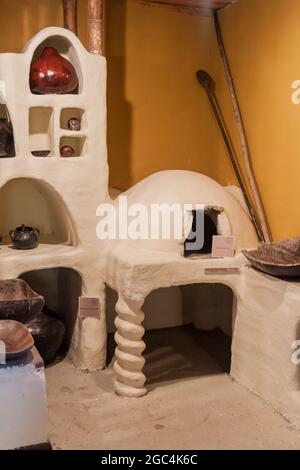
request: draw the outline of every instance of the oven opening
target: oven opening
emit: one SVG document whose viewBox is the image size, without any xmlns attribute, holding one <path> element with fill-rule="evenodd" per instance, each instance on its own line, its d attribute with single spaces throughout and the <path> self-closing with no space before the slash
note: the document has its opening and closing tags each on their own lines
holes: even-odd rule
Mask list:
<svg viewBox="0 0 300 470">
<path fill-rule="evenodd" d="M 213 237 L 218 234 L 218 230 L 217 226 L 218 216 L 220 212 L 213 209 L 209 209 L 204 211 L 204 213 L 198 220 L 197 216 L 200 211 L 194 210 L 192 212 L 192 216 L 193 218 L 191 228 L 188 236 L 184 243 L 184 256 L 189 257 L 194 255 L 205 254 L 211 254 L 212 250 Z M 202 235 L 200 231 L 204 230 L 202 247 L 198 249 L 194 246 L 196 239 L 200 240 Z M 199 219 L 203 223 L 197 223 Z"/>
</svg>

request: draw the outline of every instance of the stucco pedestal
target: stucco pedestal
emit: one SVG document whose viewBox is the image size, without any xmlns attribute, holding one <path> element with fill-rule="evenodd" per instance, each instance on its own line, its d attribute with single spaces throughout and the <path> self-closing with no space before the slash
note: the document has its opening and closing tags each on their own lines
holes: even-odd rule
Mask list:
<svg viewBox="0 0 300 470">
<path fill-rule="evenodd" d="M 107 254 L 107 284 L 118 292 L 119 300 L 117 304 L 116 337 L 118 345 L 115 364 L 116 380 L 115 390 L 119 395 L 127 397 L 137 397 L 145 394 L 145 378 L 142 371 L 144 363 L 142 356 L 144 345 L 142 338 L 144 331 L 141 324 L 143 317 L 142 306 L 149 293 L 161 287 L 179 286 L 204 283 L 223 284 L 231 288 L 234 294 L 233 314 L 231 375 L 237 381 L 262 397 L 291 421 L 300 426 L 300 367 L 292 362 L 293 342 L 300 339 L 300 282 L 288 282 L 271 277 L 255 270 L 250 267 L 241 253 L 232 259 L 186 259 L 177 254 L 140 250 L 135 250 L 119 246 Z M 220 274 L 205 270 L 210 269 L 236 269 L 232 273 Z"/>
</svg>

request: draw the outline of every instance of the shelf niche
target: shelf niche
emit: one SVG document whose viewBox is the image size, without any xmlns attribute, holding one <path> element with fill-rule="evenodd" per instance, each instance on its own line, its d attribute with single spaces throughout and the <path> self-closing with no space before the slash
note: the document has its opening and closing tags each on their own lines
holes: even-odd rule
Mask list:
<svg viewBox="0 0 300 470">
<path fill-rule="evenodd" d="M 7 107 L 5 104 L 0 104 L 0 158 L 10 158 L 15 157 L 15 150 L 14 137 L 13 128 Z"/>
<path fill-rule="evenodd" d="M 32 60 L 30 66 L 40 57 L 45 47 L 51 47 L 55 48 L 58 53 L 70 62 L 73 66 L 76 72 L 78 80 L 78 87 L 74 91 L 65 93 L 59 93 L 59 95 L 70 94 L 78 94 L 82 93 L 83 85 L 83 76 L 81 67 L 79 57 L 75 48 L 69 40 L 62 36 L 51 36 L 44 40 L 36 49 L 33 55 Z M 30 88 L 30 81 L 29 77 L 30 73 L 30 69 L 29 68 L 28 83 Z M 40 94 L 32 91 L 31 91 L 35 96 Z M 49 95 L 53 95 L 52 93 Z"/>
<path fill-rule="evenodd" d="M 80 132 L 84 129 L 85 125 L 85 112 L 83 109 L 77 108 L 64 108 L 61 110 L 60 119 L 60 127 L 65 130 L 75 132 Z M 74 131 L 70 130 L 68 126 L 68 122 L 71 118 L 75 118 L 79 120 L 80 122 L 80 131 Z"/>
<path fill-rule="evenodd" d="M 32 156 L 41 157 L 46 157 L 51 156 L 52 150 L 52 130 L 53 108 L 49 107 L 33 107 L 29 109 L 29 128 L 30 148 Z"/>
<path fill-rule="evenodd" d="M 60 140 L 60 149 L 65 146 L 69 146 L 73 148 L 75 153 L 71 156 L 73 157 L 78 157 L 82 156 L 87 153 L 86 152 L 86 137 L 82 136 L 83 137 L 76 137 L 63 136 Z M 64 158 L 71 158 L 69 157 L 61 157 Z"/>
<path fill-rule="evenodd" d="M 26 178 L 15 178 L 6 183 L 0 190 L 0 232 L 3 237 L 1 245 L 10 245 L 11 241 L 9 235 L 9 231 L 19 226 L 23 223 L 28 226 L 37 227 L 40 231 L 39 244 L 56 244 L 73 246 L 77 246 L 77 235 L 71 217 L 65 204 L 60 195 L 48 184 L 38 179 Z"/>
</svg>

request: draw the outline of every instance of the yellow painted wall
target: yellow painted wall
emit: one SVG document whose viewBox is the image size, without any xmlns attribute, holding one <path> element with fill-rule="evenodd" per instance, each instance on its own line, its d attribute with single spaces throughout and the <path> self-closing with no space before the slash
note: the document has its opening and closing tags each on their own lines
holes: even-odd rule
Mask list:
<svg viewBox="0 0 300 470">
<path fill-rule="evenodd" d="M 299 53 L 300 31 L 300 0 L 241 0 L 222 13 L 222 23 L 225 41 L 228 51 L 247 131 L 255 171 L 263 198 L 274 239 L 281 239 L 300 235 L 300 105 L 296 106 L 291 103 L 291 83 L 295 80 L 300 80 L 300 58 Z"/>
<path fill-rule="evenodd" d="M 161 6 L 146 6 L 135 2 L 114 0 L 108 3 L 107 19 L 108 95 L 108 140 L 111 183 L 118 188 L 126 188 L 155 171 L 166 169 L 182 169 L 197 170 L 213 177 L 225 184 L 234 181 L 230 165 L 206 95 L 197 82 L 195 73 L 200 67 L 210 71 L 218 80 L 221 76 L 220 89 L 225 90 L 225 84 L 216 47 L 212 18 L 192 15 Z"/>
<path fill-rule="evenodd" d="M 20 52 L 28 40 L 35 34 L 43 28 L 49 26 L 63 26 L 63 21 L 62 0 L 0 0 L 0 52 Z M 78 0 L 79 36 L 86 46 L 87 28 L 86 24 L 87 20 L 86 0 Z"/>
</svg>

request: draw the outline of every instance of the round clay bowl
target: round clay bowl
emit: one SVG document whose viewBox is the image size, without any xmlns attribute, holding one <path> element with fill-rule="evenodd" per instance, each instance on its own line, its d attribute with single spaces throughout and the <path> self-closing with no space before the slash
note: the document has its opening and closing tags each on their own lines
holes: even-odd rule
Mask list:
<svg viewBox="0 0 300 470">
<path fill-rule="evenodd" d="M 34 346 L 34 341 L 31 334 L 26 326 L 16 321 L 12 320 L 0 320 L 0 340 L 5 343 L 6 351 L 6 360 L 14 359 L 23 355 L 28 351 Z"/>
</svg>

